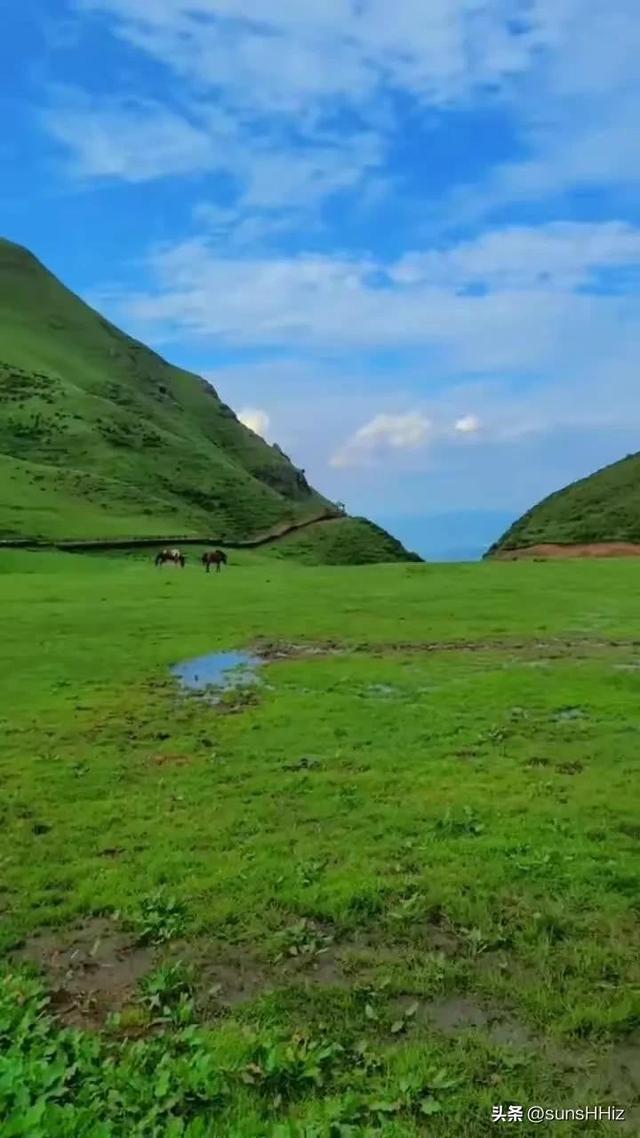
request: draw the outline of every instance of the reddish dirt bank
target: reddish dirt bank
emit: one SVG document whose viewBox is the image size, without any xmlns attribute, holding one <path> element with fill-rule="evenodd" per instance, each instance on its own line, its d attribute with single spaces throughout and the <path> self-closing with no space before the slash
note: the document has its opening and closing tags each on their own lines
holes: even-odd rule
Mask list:
<svg viewBox="0 0 640 1138">
<path fill-rule="evenodd" d="M 538 559 L 601 558 L 632 557 L 640 557 L 640 544 L 627 542 L 603 542 L 596 543 L 564 545 L 558 544 L 540 544 L 518 549 L 501 551 L 493 556 L 495 560 Z"/>
</svg>

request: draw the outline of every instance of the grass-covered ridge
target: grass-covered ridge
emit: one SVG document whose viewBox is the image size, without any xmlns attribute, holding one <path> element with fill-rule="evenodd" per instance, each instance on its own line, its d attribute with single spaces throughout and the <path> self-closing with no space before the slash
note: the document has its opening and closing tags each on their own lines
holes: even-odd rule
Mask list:
<svg viewBox="0 0 640 1138">
<path fill-rule="evenodd" d="M 613 542 L 640 543 L 640 454 L 634 454 L 552 494 L 521 517 L 491 549 L 489 555 L 540 544 L 579 544 Z"/>
<path fill-rule="evenodd" d="M 61 284 L 34 256 L 19 246 L 0 239 L 0 538 L 80 539 L 200 536 L 229 541 L 241 540 L 340 511 L 309 486 L 303 470 L 296 468 L 277 446 L 271 446 L 242 425 L 209 383 L 172 365 L 109 323 Z"/>
<path fill-rule="evenodd" d="M 418 555 L 407 552 L 399 541 L 380 527 L 363 518 L 346 517 L 323 521 L 289 534 L 271 546 L 274 556 L 288 558 L 309 565 L 364 565 L 382 562 L 411 561 L 421 561 Z"/>
<path fill-rule="evenodd" d="M 479 1138 L 495 1133 L 491 1105 L 618 1103 L 630 1112 L 638 1093 L 638 884 L 637 628 L 640 605 L 633 564 L 621 562 L 452 566 L 392 565 L 351 568 L 302 566 L 264 551 L 238 554 L 223 575 L 207 577 L 195 563 L 182 571 L 154 569 L 147 559 L 0 551 L 0 607 L 8 613 L 0 672 L 1 733 L 0 1130 L 24 1138 Z M 271 645 L 258 687 L 239 690 L 219 705 L 178 694 L 168 668 L 183 659 L 253 645 Z M 561 1123 L 562 1133 L 577 1138 L 585 1123 Z M 593 1133 L 624 1134 L 619 1125 L 602 1122 Z M 524 1122 L 518 1134 L 552 1132 Z"/>
<path fill-rule="evenodd" d="M 52 537 L 143 536 L 148 533 L 218 534 L 233 537 L 250 536 L 282 521 L 317 515 L 330 505 L 309 489 L 304 476 L 279 452 L 244 427 L 206 381 L 172 366 L 102 318 L 63 286 L 28 251 L 4 241 L 0 245 L 0 448 L 5 467 L 1 525 L 5 534 Z"/>
</svg>

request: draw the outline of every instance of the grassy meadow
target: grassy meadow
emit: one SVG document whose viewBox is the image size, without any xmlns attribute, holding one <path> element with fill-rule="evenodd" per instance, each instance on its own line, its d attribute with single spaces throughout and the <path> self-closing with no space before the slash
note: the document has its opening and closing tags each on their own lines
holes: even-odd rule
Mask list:
<svg viewBox="0 0 640 1138">
<path fill-rule="evenodd" d="M 154 570 L 149 557 L 0 552 L 1 863 L 0 1136 L 19 1138 L 464 1138 L 494 1134 L 493 1105 L 555 1108 L 612 1105 L 627 1109 L 626 1129 L 612 1121 L 519 1122 L 517 1134 L 639 1133 L 633 1111 L 640 1089 L 639 915 L 640 601 L 637 564 L 627 561 L 310 568 L 268 552 L 232 555 L 227 572 L 206 576 L 198 565 Z M 219 702 L 178 691 L 170 665 L 211 652 L 259 646 L 268 657 L 256 686 L 227 692 Z"/>
</svg>

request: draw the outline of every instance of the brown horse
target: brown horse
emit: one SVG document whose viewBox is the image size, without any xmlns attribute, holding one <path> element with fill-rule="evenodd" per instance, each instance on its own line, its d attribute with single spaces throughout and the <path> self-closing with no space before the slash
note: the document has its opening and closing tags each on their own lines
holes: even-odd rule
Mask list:
<svg viewBox="0 0 640 1138">
<path fill-rule="evenodd" d="M 181 567 L 184 568 L 186 558 L 179 549 L 164 549 L 155 557 L 155 565 L 159 566 L 168 562 Z"/>
<path fill-rule="evenodd" d="M 222 550 L 216 550 L 212 552 L 205 552 L 202 557 L 202 563 L 205 567 L 207 573 L 210 572 L 210 568 L 212 564 L 216 565 L 216 572 L 220 573 L 222 564 L 227 564 L 227 556 Z"/>
</svg>

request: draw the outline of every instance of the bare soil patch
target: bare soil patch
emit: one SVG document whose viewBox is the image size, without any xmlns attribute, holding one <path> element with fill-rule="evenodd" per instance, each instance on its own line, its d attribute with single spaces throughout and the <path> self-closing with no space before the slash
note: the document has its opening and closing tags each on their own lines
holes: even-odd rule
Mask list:
<svg viewBox="0 0 640 1138">
<path fill-rule="evenodd" d="M 273 985 L 269 972 L 261 958 L 248 947 L 200 943 L 174 946 L 173 955 L 189 964 L 194 970 L 199 1003 L 203 1010 L 216 1009 L 228 1009 L 251 1002 L 272 989 Z"/>
<path fill-rule="evenodd" d="M 627 1101 L 632 1100 L 637 1102 L 640 1097 L 640 1035 L 637 1034 L 622 1042 L 613 1046 L 607 1057 L 607 1061 L 604 1068 L 606 1077 L 611 1090 L 623 1096 L 626 1094 Z"/>
<path fill-rule="evenodd" d="M 424 947 L 427 951 L 440 953 L 446 957 L 451 958 L 460 955 L 464 950 L 463 942 L 455 932 L 445 924 L 439 924 L 432 921 L 424 924 L 414 929 L 412 934 L 417 944 Z"/>
<path fill-rule="evenodd" d="M 201 1010 L 208 1011 L 231 1009 L 292 985 L 304 987 L 347 987 L 357 983 L 358 978 L 370 977 L 374 971 L 374 960 L 369 952 L 364 960 L 358 957 L 356 950 L 362 950 L 363 946 L 359 941 L 331 944 L 319 951 L 282 956 L 279 960 L 269 959 L 248 947 L 200 941 L 195 943 L 176 944 L 171 951 L 171 958 L 180 959 L 194 969 Z M 394 954 L 395 959 L 401 959 L 401 952 L 399 948 Z"/>
<path fill-rule="evenodd" d="M 270 663 L 293 659 L 310 658 L 345 654 L 352 650 L 347 646 L 335 641 L 318 642 L 313 644 L 300 644 L 283 641 L 272 641 L 259 639 L 252 645 L 252 651 L 265 662 Z"/>
<path fill-rule="evenodd" d="M 190 757 L 184 754 L 176 753 L 158 753 L 153 755 L 151 761 L 157 766 L 182 766 L 187 765 L 192 761 Z"/>
<path fill-rule="evenodd" d="M 512 550 L 504 550 L 493 555 L 493 560 L 546 559 L 602 558 L 635 557 L 640 556 L 640 544 L 627 542 L 599 542 L 601 543 L 566 544 L 544 543 Z"/>
<path fill-rule="evenodd" d="M 109 1013 L 118 1012 L 131 1001 L 140 980 L 153 966 L 153 950 L 132 944 L 131 937 L 119 931 L 109 919 L 98 918 L 88 920 L 71 930 L 54 930 L 35 935 L 15 955 L 15 960 L 34 964 L 45 973 L 51 993 L 53 1009 L 67 1025 L 96 1029 L 103 1025 Z"/>
<path fill-rule="evenodd" d="M 141 947 L 106 917 L 86 920 L 73 929 L 51 930 L 32 936 L 14 955 L 15 962 L 29 962 L 43 971 L 49 983 L 53 1010 L 66 1025 L 99 1031 L 109 1015 L 134 1006 L 140 981 L 159 963 L 179 960 L 193 968 L 200 1019 L 206 1020 L 292 986 L 349 988 L 375 985 L 386 967 L 406 962 L 408 943 L 369 932 L 341 938 L 317 950 L 270 959 L 248 946 L 218 943 L 203 938 L 195 942 L 176 942 L 159 958 L 152 948 Z M 572 1071 L 577 1095 L 583 1078 L 596 1083 L 611 1100 L 630 1103 L 640 1097 L 640 1035 L 632 1035 L 604 1049 L 594 1062 L 593 1055 L 581 1049 L 564 1047 L 534 1032 L 509 1009 L 482 1001 L 465 992 L 424 999 L 410 992 L 393 998 L 388 1008 L 403 1026 L 391 1038 L 401 1041 L 412 1027 L 453 1037 L 462 1032 L 479 1030 L 493 1045 L 515 1051 L 545 1052 L 567 1071 Z M 412 955 L 438 952 L 453 958 L 464 949 L 454 932 L 434 922 L 412 931 Z"/>
<path fill-rule="evenodd" d="M 613 639 L 576 635 L 575 637 L 515 639 L 494 639 L 424 642 L 397 641 L 383 644 L 370 642 L 354 644 L 343 644 L 333 641 L 306 645 L 284 642 L 255 642 L 250 649 L 266 663 L 273 663 L 326 657 L 367 655 L 380 658 L 403 654 L 407 656 L 436 653 L 506 651 L 536 657 L 560 658 L 565 655 L 589 654 L 595 650 L 624 649 L 640 647 L 640 641 L 629 639 Z M 387 685 L 377 685 L 378 691 L 370 689 L 370 694 L 387 695 L 393 694 L 393 689 Z"/>
<path fill-rule="evenodd" d="M 292 987 L 322 987 L 351 988 L 374 986 L 383 979 L 384 970 L 406 962 L 408 953 L 415 957 L 437 954 L 452 956 L 460 951 L 460 943 L 453 934 L 432 925 L 419 930 L 419 943 L 393 939 L 370 932 L 333 938 L 329 926 L 308 922 L 297 942 L 283 941 L 282 948 L 268 955 L 246 945 L 233 945 L 204 938 L 188 942 L 174 942 L 164 960 L 181 961 L 193 971 L 199 1007 L 204 1017 L 257 1000 L 262 996 Z"/>
<path fill-rule="evenodd" d="M 413 1021 L 421 1026 L 437 1030 L 446 1035 L 455 1035 L 462 1031 L 476 1028 L 484 1030 L 493 1044 L 517 1049 L 540 1047 L 540 1040 L 535 1038 L 526 1025 L 504 1010 L 496 1007 L 484 1006 L 469 996 L 454 995 L 437 999 L 418 1002 L 418 1006 L 412 1017 Z M 400 1016 L 417 1002 L 414 997 L 405 996 L 395 1003 L 394 1009 Z"/>
</svg>

